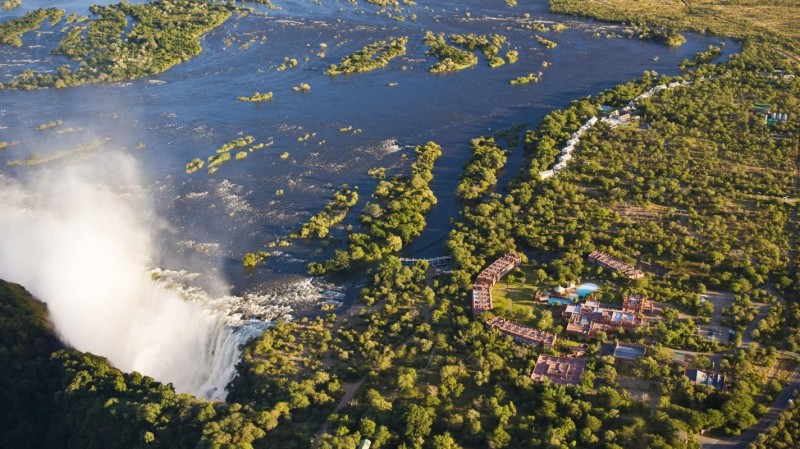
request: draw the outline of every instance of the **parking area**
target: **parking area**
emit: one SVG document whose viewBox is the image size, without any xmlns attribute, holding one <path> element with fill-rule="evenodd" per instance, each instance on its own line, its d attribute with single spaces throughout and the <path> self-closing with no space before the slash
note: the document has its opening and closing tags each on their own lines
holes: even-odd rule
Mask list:
<svg viewBox="0 0 800 449">
<path fill-rule="evenodd" d="M 710 291 L 701 296 L 701 301 L 708 301 L 712 303 L 715 308 L 708 325 L 701 325 L 696 328 L 699 336 L 706 339 L 726 343 L 731 342 L 734 336 L 732 329 L 722 325 L 722 310 L 731 306 L 734 301 L 734 297 L 732 293 L 728 292 L 722 292 Z"/>
<path fill-rule="evenodd" d="M 715 308 L 710 320 L 709 326 L 714 327 L 721 327 L 722 319 L 722 310 L 731 306 L 734 302 L 734 295 L 730 292 L 725 292 L 709 291 L 702 295 L 701 296 L 701 301 L 708 301 L 712 303 Z"/>
<path fill-rule="evenodd" d="M 734 336 L 733 330 L 727 327 L 721 326 L 701 325 L 697 327 L 697 332 L 700 337 L 708 340 L 717 341 L 723 343 L 727 343 L 732 341 Z"/>
</svg>

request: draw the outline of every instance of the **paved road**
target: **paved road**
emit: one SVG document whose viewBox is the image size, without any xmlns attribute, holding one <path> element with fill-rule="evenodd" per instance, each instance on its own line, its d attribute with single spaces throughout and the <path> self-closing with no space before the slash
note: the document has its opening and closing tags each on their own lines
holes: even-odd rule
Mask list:
<svg viewBox="0 0 800 449">
<path fill-rule="evenodd" d="M 800 367 L 799 365 L 782 391 L 778 396 L 770 409 L 756 424 L 736 438 L 726 439 L 718 439 L 699 436 L 698 439 L 701 444 L 703 449 L 747 449 L 748 445 L 756 440 L 757 436 L 772 427 L 777 420 L 780 414 L 787 410 L 789 404 L 789 400 L 796 390 L 800 389 Z"/>
<path fill-rule="evenodd" d="M 698 440 L 701 444 L 703 449 L 747 449 L 748 445 L 756 440 L 758 434 L 763 433 L 775 423 L 781 413 L 788 409 L 788 402 L 795 390 L 800 389 L 800 366 L 798 366 L 785 386 L 782 392 L 777 397 L 769 411 L 753 426 L 739 436 L 732 438 L 715 438 L 704 436 L 698 436 Z M 761 319 L 765 318 L 770 308 L 768 304 L 754 304 L 758 309 L 758 315 L 748 324 L 738 348 L 721 353 L 707 355 L 717 364 L 724 355 L 739 349 L 747 349 L 752 341 L 751 333 Z M 796 358 L 797 354 L 784 353 Z M 680 351 L 685 353 L 696 354 L 690 351 Z"/>
<path fill-rule="evenodd" d="M 771 46 L 772 49 L 795 61 L 795 62 L 800 63 L 800 58 L 792 54 L 787 52 L 780 48 L 776 46 Z"/>
</svg>

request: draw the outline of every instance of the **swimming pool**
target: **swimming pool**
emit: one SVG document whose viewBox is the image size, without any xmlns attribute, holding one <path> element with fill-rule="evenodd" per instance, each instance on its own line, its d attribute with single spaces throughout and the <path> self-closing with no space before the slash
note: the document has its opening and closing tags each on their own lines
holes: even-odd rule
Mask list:
<svg viewBox="0 0 800 449">
<path fill-rule="evenodd" d="M 592 283 L 584 283 L 579 286 L 576 289 L 578 293 L 578 296 L 582 298 L 597 290 L 599 288 L 596 284 Z"/>
<path fill-rule="evenodd" d="M 548 304 L 551 305 L 568 305 L 573 304 L 573 300 L 574 299 L 570 298 L 571 299 L 557 298 L 552 297 L 548 299 Z"/>
</svg>

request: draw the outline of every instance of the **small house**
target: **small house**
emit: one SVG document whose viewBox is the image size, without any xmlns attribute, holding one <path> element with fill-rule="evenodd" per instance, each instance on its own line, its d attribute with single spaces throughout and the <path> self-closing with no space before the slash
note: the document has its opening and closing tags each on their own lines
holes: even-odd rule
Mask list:
<svg viewBox="0 0 800 449">
<path fill-rule="evenodd" d="M 697 385 L 702 385 L 714 388 L 718 390 L 724 390 L 724 377 L 722 374 L 714 373 L 707 373 L 703 371 L 695 369 L 688 369 L 685 374 L 691 382 Z"/>
</svg>

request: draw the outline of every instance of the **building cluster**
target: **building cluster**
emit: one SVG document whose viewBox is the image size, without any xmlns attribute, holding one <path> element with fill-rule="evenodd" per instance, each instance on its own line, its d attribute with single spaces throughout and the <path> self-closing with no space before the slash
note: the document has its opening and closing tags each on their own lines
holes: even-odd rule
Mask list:
<svg viewBox="0 0 800 449">
<path fill-rule="evenodd" d="M 598 301 L 589 300 L 582 304 L 570 305 L 565 307 L 562 315 L 567 321 L 566 333 L 587 337 L 595 337 L 598 332 L 631 331 L 649 325 L 649 321 L 645 314 L 652 314 L 654 308 L 646 296 L 636 296 L 632 295 L 625 298 L 622 306 L 603 305 Z"/>
<path fill-rule="evenodd" d="M 786 122 L 788 119 L 788 113 L 779 113 L 774 112 L 765 114 L 765 124 L 776 124 Z"/>
<path fill-rule="evenodd" d="M 691 81 L 683 80 L 685 81 L 677 81 L 667 84 L 663 84 L 655 86 L 637 97 L 629 102 L 629 105 L 635 105 L 639 101 L 651 97 L 658 92 L 684 86 L 691 84 Z"/>
<path fill-rule="evenodd" d="M 487 327 L 497 329 L 502 333 L 510 336 L 516 341 L 520 343 L 532 345 L 537 345 L 545 347 L 553 347 L 557 338 L 555 334 L 546 332 L 524 325 L 515 322 L 498 316 L 495 316 L 485 322 Z"/>
<path fill-rule="evenodd" d="M 557 357 L 545 355 L 540 355 L 532 372 L 531 379 L 538 382 L 542 382 L 546 379 L 555 384 L 562 385 L 576 385 L 579 383 L 586 366 L 586 359 L 582 358 Z"/>
<path fill-rule="evenodd" d="M 559 156 L 558 163 L 554 165 L 551 169 L 539 172 L 540 179 L 544 180 L 553 176 L 558 172 L 566 168 L 568 163 L 573 158 L 572 154 L 576 146 L 579 142 L 581 136 L 598 122 L 598 118 L 594 116 L 586 121 L 577 131 L 572 134 L 571 139 L 567 141 L 565 145 L 561 150 L 561 155 Z"/>
<path fill-rule="evenodd" d="M 764 123 L 766 124 L 773 125 L 786 122 L 789 118 L 788 113 L 776 112 L 771 111 L 771 105 L 767 103 L 755 103 L 753 107 L 754 112 L 764 117 Z"/>
<path fill-rule="evenodd" d="M 620 109 L 611 111 L 611 108 L 603 108 L 603 110 L 610 113 L 605 117 L 601 121 L 613 128 L 621 125 L 625 125 L 639 118 L 637 114 L 636 105 L 641 100 L 651 97 L 661 91 L 673 89 L 691 84 L 691 82 L 686 80 L 678 82 L 678 81 L 667 84 L 661 84 L 656 86 L 641 94 L 629 102 L 628 105 Z"/>
<path fill-rule="evenodd" d="M 492 263 L 479 274 L 473 286 L 473 315 L 477 317 L 484 312 L 493 309 L 492 292 L 493 285 L 503 277 L 515 268 L 521 263 L 521 257 L 515 253 L 509 253 Z"/>
<path fill-rule="evenodd" d="M 534 381 L 542 382 L 546 379 L 555 384 L 562 385 L 578 385 L 586 365 L 586 359 L 582 357 L 586 350 L 586 345 L 582 345 L 573 349 L 572 357 L 556 357 L 545 355 L 539 356 L 531 376 Z M 632 363 L 646 355 L 646 347 L 642 345 L 615 342 L 604 344 L 601 348 L 601 355 L 613 356 L 616 361 L 627 363 Z"/>
<path fill-rule="evenodd" d="M 630 279 L 639 279 L 645 276 L 643 272 L 630 265 L 625 263 L 614 257 L 602 252 L 595 250 L 589 254 L 588 259 L 590 262 L 621 273 Z"/>
<path fill-rule="evenodd" d="M 628 105 L 619 110 L 611 111 L 608 116 L 601 120 L 613 128 L 621 124 L 626 124 L 633 120 L 637 119 L 635 106 L 638 101 L 648 98 L 661 91 L 683 86 L 690 84 L 692 82 L 684 80 L 684 81 L 658 85 L 643 93 L 634 99 L 630 101 Z M 539 172 L 540 179 L 544 180 L 554 176 L 560 171 L 566 168 L 568 163 L 572 158 L 572 153 L 575 147 L 578 143 L 582 134 L 587 131 L 599 121 L 597 117 L 593 116 L 574 133 L 571 138 L 562 149 L 558 162 L 550 169 Z M 600 108 L 605 111 L 610 110 L 610 108 Z"/>
<path fill-rule="evenodd" d="M 788 81 L 795 79 L 795 75 L 788 73 L 784 70 L 774 70 L 770 72 L 759 72 L 759 75 L 773 80 L 777 80 L 782 79 Z"/>
<path fill-rule="evenodd" d="M 631 121 L 639 119 L 638 112 L 634 105 L 630 104 L 618 110 L 611 111 L 608 116 L 601 119 L 602 122 L 608 124 L 612 129 L 620 125 L 628 125 Z"/>
<path fill-rule="evenodd" d="M 701 385 L 714 388 L 718 390 L 725 390 L 728 386 L 724 375 L 713 371 L 712 365 L 712 372 L 708 372 L 692 368 L 692 366 L 695 362 L 695 354 L 682 351 L 675 351 L 673 354 L 672 363 L 676 364 L 680 364 L 684 366 L 684 375 L 688 378 L 690 382 L 696 385 Z"/>
<path fill-rule="evenodd" d="M 515 253 L 509 253 L 494 262 L 481 272 L 478 276 L 473 287 L 473 313 L 476 318 L 484 312 L 493 309 L 492 288 L 498 281 L 521 263 L 521 257 Z M 517 323 L 501 317 L 493 317 L 485 322 L 487 327 L 497 329 L 502 333 L 510 336 L 519 343 L 550 347 L 554 345 L 557 338 L 555 334 L 541 331 L 537 329 Z"/>
</svg>

